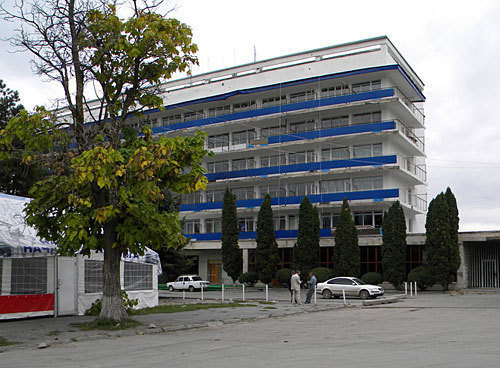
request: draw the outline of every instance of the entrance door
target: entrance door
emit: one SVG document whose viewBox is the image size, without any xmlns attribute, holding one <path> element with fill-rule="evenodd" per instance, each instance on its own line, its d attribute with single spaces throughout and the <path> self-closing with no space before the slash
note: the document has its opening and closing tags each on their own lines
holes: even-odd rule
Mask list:
<svg viewBox="0 0 500 368">
<path fill-rule="evenodd" d="M 498 280 L 498 265 L 496 259 L 482 259 L 481 262 L 482 279 L 483 287 L 492 287 L 496 288 L 499 287 Z"/>
<path fill-rule="evenodd" d="M 57 286 L 58 288 L 57 293 L 58 297 L 57 302 L 58 315 L 72 315 L 77 313 L 77 294 L 76 257 L 55 257 L 58 263 L 57 272 Z"/>
<path fill-rule="evenodd" d="M 208 277 L 210 284 L 218 284 L 221 282 L 222 276 L 222 265 L 221 260 L 208 260 Z"/>
</svg>

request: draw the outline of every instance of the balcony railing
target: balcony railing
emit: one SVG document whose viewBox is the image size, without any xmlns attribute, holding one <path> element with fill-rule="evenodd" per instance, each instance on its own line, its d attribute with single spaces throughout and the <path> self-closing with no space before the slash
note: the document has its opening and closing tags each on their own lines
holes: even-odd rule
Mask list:
<svg viewBox="0 0 500 368">
<path fill-rule="evenodd" d="M 399 190 L 399 198 L 400 202 L 408 205 L 418 210 L 426 212 L 427 208 L 427 202 L 426 195 L 419 194 L 415 194 L 411 191 L 407 189 L 402 189 L 401 187 Z"/>
<path fill-rule="evenodd" d="M 397 87 L 393 87 L 395 94 L 395 96 L 401 99 L 405 105 L 415 117 L 422 125 L 425 125 L 425 116 L 424 111 L 423 109 L 418 107 L 405 96 Z"/>
<path fill-rule="evenodd" d="M 414 157 L 405 157 L 399 154 L 397 154 L 396 153 L 399 166 L 404 170 L 405 170 L 416 176 L 419 179 L 425 182 L 427 180 L 426 173 L 426 165 L 422 164 L 423 165 L 417 165 L 412 161 Z"/>
</svg>

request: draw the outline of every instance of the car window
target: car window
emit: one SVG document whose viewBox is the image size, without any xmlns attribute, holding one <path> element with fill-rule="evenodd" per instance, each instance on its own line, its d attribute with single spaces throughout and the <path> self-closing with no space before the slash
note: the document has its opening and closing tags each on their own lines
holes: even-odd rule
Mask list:
<svg viewBox="0 0 500 368">
<path fill-rule="evenodd" d="M 193 276 L 192 279 L 194 281 L 201 281 L 202 280 L 201 277 L 197 276 Z"/>
<path fill-rule="evenodd" d="M 181 280 L 182 281 L 188 281 L 190 280 L 186 277 L 182 277 Z"/>
<path fill-rule="evenodd" d="M 329 284 L 335 284 L 336 279 L 335 281 L 335 279 L 331 279 L 326 282 Z"/>
<path fill-rule="evenodd" d="M 349 282 L 349 283 L 346 283 L 346 280 L 348 279 L 343 278 L 337 278 L 336 280 L 335 278 L 333 283 L 339 285 L 345 285 L 350 284 L 348 285 L 352 284 L 350 282 L 350 280 L 348 280 Z"/>
<path fill-rule="evenodd" d="M 366 283 L 362 280 L 358 278 L 354 278 L 353 280 L 358 284 L 361 285 L 365 285 Z"/>
<path fill-rule="evenodd" d="M 182 281 L 183 278 L 182 277 L 178 277 L 175 281 L 175 282 L 179 282 Z"/>
</svg>

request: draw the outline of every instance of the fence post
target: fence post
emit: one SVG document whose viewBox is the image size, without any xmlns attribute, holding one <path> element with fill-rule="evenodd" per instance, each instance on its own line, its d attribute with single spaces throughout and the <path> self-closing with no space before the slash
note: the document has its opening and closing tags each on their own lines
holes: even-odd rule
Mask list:
<svg viewBox="0 0 500 368">
<path fill-rule="evenodd" d="M 414 283 L 410 282 L 410 296 L 414 295 L 413 294 L 413 289 L 412 291 L 413 284 Z"/>
<path fill-rule="evenodd" d="M 404 281 L 405 295 L 409 294 L 408 293 L 407 286 L 408 286 L 406 281 L 405 283 Z"/>
<path fill-rule="evenodd" d="M 268 284 L 266 284 L 266 297 L 265 301 L 268 302 L 269 301 L 268 294 Z"/>
<path fill-rule="evenodd" d="M 417 283 L 415 280 L 414 285 L 414 291 L 416 297 L 417 295 Z"/>
<path fill-rule="evenodd" d="M 345 292 L 345 288 L 343 288 L 343 299 L 344 307 L 346 305 Z"/>
<path fill-rule="evenodd" d="M 315 284 L 314 289 L 314 304 L 318 303 L 317 302 L 317 287 Z"/>
<path fill-rule="evenodd" d="M 201 284 L 201 299 L 203 302 L 204 298 L 204 286 L 205 285 Z"/>
<path fill-rule="evenodd" d="M 183 297 L 182 295 L 184 301 L 185 299 L 185 289 L 183 289 Z"/>
<path fill-rule="evenodd" d="M 245 300 L 245 284 L 243 284 L 243 290 L 242 288 L 243 292 L 243 298 L 242 298 L 244 302 Z"/>
<path fill-rule="evenodd" d="M 224 288 L 224 284 L 222 284 L 222 301 L 224 301 L 224 290 L 225 292 Z"/>
</svg>

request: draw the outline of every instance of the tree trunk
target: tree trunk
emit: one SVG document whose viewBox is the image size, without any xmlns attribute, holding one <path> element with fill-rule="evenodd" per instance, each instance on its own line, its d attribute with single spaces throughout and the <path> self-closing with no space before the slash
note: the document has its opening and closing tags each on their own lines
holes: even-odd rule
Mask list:
<svg viewBox="0 0 500 368">
<path fill-rule="evenodd" d="M 105 226 L 105 239 L 106 243 L 104 247 L 103 289 L 103 293 L 102 308 L 100 316 L 101 319 L 112 319 L 119 322 L 126 320 L 128 316 L 124 306 L 121 294 L 120 275 L 120 269 L 121 253 L 119 249 L 112 247 L 114 240 L 114 227 L 110 226 Z"/>
</svg>

